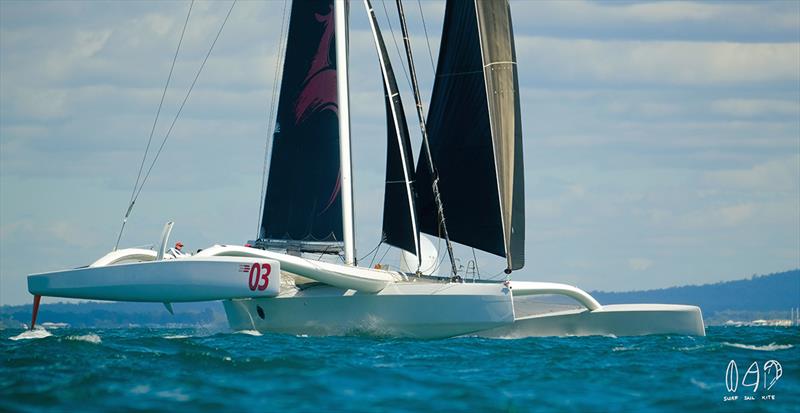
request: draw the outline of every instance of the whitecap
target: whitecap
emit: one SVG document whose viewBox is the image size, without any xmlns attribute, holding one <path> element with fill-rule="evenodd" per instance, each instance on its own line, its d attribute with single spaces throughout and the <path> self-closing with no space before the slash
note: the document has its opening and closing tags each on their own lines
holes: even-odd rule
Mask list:
<svg viewBox="0 0 800 413">
<path fill-rule="evenodd" d="M 151 389 L 149 385 L 138 385 L 134 387 L 128 391 L 133 394 L 144 394 L 149 393 Z"/>
<path fill-rule="evenodd" d="M 162 338 L 169 339 L 185 339 L 190 337 L 187 335 L 167 335 L 169 336 L 165 336 Z"/>
<path fill-rule="evenodd" d="M 612 352 L 624 351 L 628 351 L 637 350 L 637 348 L 635 347 L 628 347 L 618 346 L 620 347 L 616 347 L 612 348 Z"/>
<path fill-rule="evenodd" d="M 680 347 L 676 349 L 679 351 L 691 351 L 700 350 L 706 347 L 705 345 L 696 345 L 698 346 L 686 347 Z"/>
<path fill-rule="evenodd" d="M 235 332 L 238 334 L 241 334 L 253 336 L 262 336 L 263 334 L 258 331 L 254 330 L 240 330 Z"/>
<path fill-rule="evenodd" d="M 160 391 L 156 393 L 156 397 L 157 396 L 161 398 L 168 399 L 176 401 L 183 402 L 190 400 L 190 397 L 182 392 L 179 388 L 174 390 L 170 390 Z"/>
<path fill-rule="evenodd" d="M 91 343 L 96 344 L 100 344 L 102 341 L 100 337 L 98 335 L 94 334 L 86 334 L 88 335 L 67 336 L 66 338 L 67 340 L 78 341 L 82 341 Z"/>
<path fill-rule="evenodd" d="M 703 390 L 708 390 L 711 386 L 708 385 L 708 384 L 698 380 L 694 378 L 691 378 L 690 381 L 692 384 Z"/>
<path fill-rule="evenodd" d="M 53 336 L 50 332 L 42 328 L 37 328 L 33 330 L 26 330 L 21 333 L 17 336 L 9 337 L 10 340 L 15 340 L 39 339 Z"/>
<path fill-rule="evenodd" d="M 727 346 L 744 349 L 759 351 L 773 351 L 784 350 L 789 349 L 794 347 L 790 344 L 783 345 L 774 343 L 774 342 L 767 345 L 760 346 L 735 343 L 723 342 L 722 344 Z"/>
</svg>

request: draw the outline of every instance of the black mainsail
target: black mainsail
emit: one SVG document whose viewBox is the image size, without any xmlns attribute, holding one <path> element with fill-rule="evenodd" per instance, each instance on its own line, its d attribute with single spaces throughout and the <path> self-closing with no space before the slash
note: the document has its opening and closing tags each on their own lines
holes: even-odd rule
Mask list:
<svg viewBox="0 0 800 413">
<path fill-rule="evenodd" d="M 510 9 L 507 0 L 482 1 L 478 0 L 448 0 L 447 4 L 435 81 L 427 124 L 431 158 L 440 178 L 439 186 L 450 238 L 454 241 L 507 258 L 507 271 L 523 268 L 524 261 L 524 179 L 518 79 Z M 440 235 L 427 155 L 424 145 L 417 168 L 418 210 L 421 230 L 432 235 Z"/>
<path fill-rule="evenodd" d="M 419 235 L 415 199 L 413 155 L 404 111 L 396 80 L 386 48 L 373 10 L 369 0 L 366 0 L 368 12 L 380 63 L 384 87 L 387 119 L 387 158 L 384 203 L 383 230 L 383 241 L 389 244 L 413 253 L 419 257 Z"/>
<path fill-rule="evenodd" d="M 271 158 L 269 175 L 259 237 L 266 242 L 296 243 L 322 242 L 329 245 L 340 246 L 343 238 L 339 140 L 339 112 L 337 94 L 337 62 L 335 50 L 335 31 L 333 0 L 321 1 L 293 1 L 291 13 L 286 53 Z"/>
</svg>

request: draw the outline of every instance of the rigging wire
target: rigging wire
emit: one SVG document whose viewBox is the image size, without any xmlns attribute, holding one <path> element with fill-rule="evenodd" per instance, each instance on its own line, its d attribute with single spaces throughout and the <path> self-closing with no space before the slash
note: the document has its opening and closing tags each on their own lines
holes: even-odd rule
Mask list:
<svg viewBox="0 0 800 413">
<path fill-rule="evenodd" d="M 447 258 L 447 255 L 442 254 L 442 255 L 437 264 L 435 268 L 435 271 L 439 271 L 438 270 L 444 262 L 445 258 Z"/>
<path fill-rule="evenodd" d="M 234 0 L 231 5 L 213 41 L 184 98 L 156 154 L 135 196 L 134 201 L 137 199 L 149 177 L 158 159 L 158 158 L 170 136 L 173 129 L 201 73 L 208 59 L 226 24 L 235 5 L 238 0 Z"/>
<path fill-rule="evenodd" d="M 390 18 L 389 17 L 387 9 L 385 4 L 386 0 L 382 0 L 382 4 L 387 21 L 389 28 L 390 33 L 395 46 L 395 48 L 401 63 L 400 65 L 410 88 L 412 87 L 412 83 L 409 75 L 405 67 L 402 63 L 404 61 L 399 48 Z"/>
<path fill-rule="evenodd" d="M 386 250 L 379 260 L 378 259 L 378 264 L 380 264 L 384 259 L 388 253 L 392 248 L 389 244 Z M 369 266 L 372 266 L 372 262 L 371 265 Z M 376 255 L 377 257 L 377 254 Z"/>
<path fill-rule="evenodd" d="M 371 250 L 358 260 L 358 261 L 362 261 L 364 260 L 370 255 L 377 251 L 379 247 L 383 244 L 383 239 L 381 239 L 381 241 Z M 373 256 L 373 260 L 374 262 L 374 258 Z"/>
<path fill-rule="evenodd" d="M 478 265 L 478 261 L 475 253 L 475 249 L 474 247 L 470 248 L 472 249 L 473 260 L 475 264 L 475 271 L 478 277 L 480 278 L 480 271 Z"/>
<path fill-rule="evenodd" d="M 368 268 L 372 268 L 375 260 L 377 257 L 378 248 L 376 248 L 375 251 L 375 253 L 371 259 Z M 379 248 L 381 244 L 379 244 L 378 246 Z"/>
<path fill-rule="evenodd" d="M 508 273 L 507 275 L 504 270 L 502 270 L 490 276 L 486 279 L 489 280 L 495 280 L 499 279 L 504 276 L 505 276 L 506 280 L 507 280 L 511 277 L 508 277 Z"/>
<path fill-rule="evenodd" d="M 280 80 L 280 70 L 282 66 L 284 57 L 286 32 L 289 28 L 286 28 L 286 17 L 287 1 L 284 0 L 283 5 L 281 23 L 281 28 L 279 36 L 279 48 L 275 59 L 276 65 L 274 73 L 270 105 L 268 117 L 267 138 L 265 143 L 264 156 L 262 171 L 261 191 L 259 209 L 260 216 L 256 233 L 256 239 L 260 239 L 260 234 L 263 218 L 263 210 L 267 186 L 267 177 L 270 148 L 274 138 L 274 125 L 276 120 L 275 109 L 275 105 L 278 87 Z"/>
<path fill-rule="evenodd" d="M 434 60 L 432 54 L 432 50 L 430 45 L 427 27 L 424 16 L 423 9 L 421 5 L 421 0 L 417 0 L 418 5 L 423 26 L 429 56 L 432 69 L 435 76 L 435 67 Z"/>
<path fill-rule="evenodd" d="M 441 234 L 444 235 L 448 253 L 451 263 L 451 270 L 454 277 L 457 276 L 458 270 L 451 243 L 445 223 L 445 218 L 444 209 L 438 184 L 439 180 L 438 174 L 434 166 L 426 128 L 424 108 L 418 86 L 413 59 L 410 37 L 404 16 L 403 8 L 401 0 L 396 0 L 397 7 L 407 58 L 408 67 L 412 82 L 411 88 L 413 89 L 423 146 L 422 150 L 427 156 L 427 164 L 429 172 L 432 178 L 432 189 L 437 211 L 437 215 Z"/>
<path fill-rule="evenodd" d="M 182 43 L 194 3 L 194 0 L 191 0 L 190 6 L 183 26 L 177 47 L 174 55 L 166 82 L 164 86 L 156 114 L 154 119 L 140 166 L 138 171 L 136 180 L 131 195 L 128 208 L 124 217 L 123 222 L 114 247 L 114 251 L 117 250 L 126 222 L 135 201 L 135 196 L 151 144 L 154 133 L 171 79 L 173 74 L 176 62 Z"/>
</svg>

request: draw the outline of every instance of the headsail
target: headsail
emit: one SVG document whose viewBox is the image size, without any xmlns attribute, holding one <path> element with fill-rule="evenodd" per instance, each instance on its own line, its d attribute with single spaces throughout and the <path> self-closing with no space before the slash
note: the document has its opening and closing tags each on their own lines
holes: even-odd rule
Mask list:
<svg viewBox="0 0 800 413">
<path fill-rule="evenodd" d="M 335 30 L 333 1 L 293 1 L 288 36 L 290 46 L 286 50 L 268 182 L 261 224 L 260 239 L 284 243 L 320 241 L 340 246 L 343 239 L 339 141 L 339 112 L 337 94 L 337 62 L 335 50 Z"/>
<path fill-rule="evenodd" d="M 369 0 L 365 0 L 378 53 L 386 98 L 387 128 L 387 159 L 384 204 L 383 229 L 383 237 L 385 242 L 419 256 L 419 231 L 417 225 L 417 216 L 415 204 L 414 171 L 411 146 L 406 120 L 399 91 L 389 57 L 373 10 Z"/>
<path fill-rule="evenodd" d="M 445 211 L 450 239 L 507 258 L 508 269 L 520 269 L 524 264 L 524 179 L 520 111 L 516 61 L 509 5 L 507 1 L 448 0 L 447 4 L 439 57 L 427 126 L 432 158 L 440 178 L 439 186 Z M 438 224 L 424 146 L 417 168 L 418 207 L 421 231 L 438 236 Z"/>
</svg>

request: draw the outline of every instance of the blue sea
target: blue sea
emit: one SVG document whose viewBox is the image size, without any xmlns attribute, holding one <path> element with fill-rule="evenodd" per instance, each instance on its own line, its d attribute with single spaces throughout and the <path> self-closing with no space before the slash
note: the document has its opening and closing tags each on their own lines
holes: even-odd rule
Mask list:
<svg viewBox="0 0 800 413">
<path fill-rule="evenodd" d="M 791 412 L 800 410 L 800 329 L 781 327 L 709 327 L 707 337 L 668 336 L 535 338 L 512 340 L 467 337 L 442 340 L 420 340 L 362 337 L 310 337 L 272 334 L 221 332 L 202 329 L 54 329 L 27 340 L 23 330 L 0 330 L 0 411 L 298 411 L 439 412 L 462 411 L 479 412 L 502 411 L 646 412 L 651 411 L 687 412 L 736 411 Z"/>
</svg>

